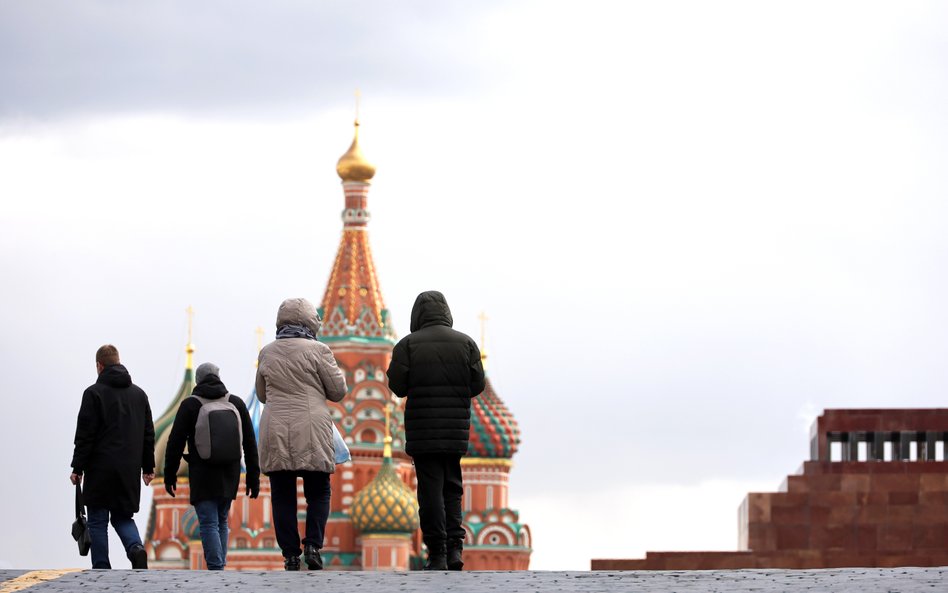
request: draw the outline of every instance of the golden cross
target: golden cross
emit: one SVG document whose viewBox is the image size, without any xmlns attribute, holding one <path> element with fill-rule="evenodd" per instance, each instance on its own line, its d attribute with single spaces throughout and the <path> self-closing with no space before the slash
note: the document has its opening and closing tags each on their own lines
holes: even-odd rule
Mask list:
<svg viewBox="0 0 948 593">
<path fill-rule="evenodd" d="M 254 362 L 254 367 L 258 369 L 259 363 L 259 354 L 262 349 L 264 334 L 264 329 L 259 326 L 255 329 L 255 333 L 257 337 L 257 348 L 258 358 Z"/>
<path fill-rule="evenodd" d="M 481 336 L 481 350 L 484 351 L 486 344 L 486 323 L 489 319 L 485 312 L 482 311 L 477 318 L 480 320 Z"/>
<path fill-rule="evenodd" d="M 383 449 L 383 458 L 392 458 L 392 442 L 393 440 L 390 431 L 391 402 L 384 407 L 385 415 L 385 435 L 383 441 L 384 444 Z"/>
<path fill-rule="evenodd" d="M 193 307 L 189 305 L 186 311 L 188 318 L 188 343 L 191 344 L 193 336 L 193 323 L 194 311 Z"/>
<path fill-rule="evenodd" d="M 355 117 L 356 125 L 358 125 L 360 112 L 360 107 L 361 93 L 358 87 L 355 91 Z"/>
</svg>

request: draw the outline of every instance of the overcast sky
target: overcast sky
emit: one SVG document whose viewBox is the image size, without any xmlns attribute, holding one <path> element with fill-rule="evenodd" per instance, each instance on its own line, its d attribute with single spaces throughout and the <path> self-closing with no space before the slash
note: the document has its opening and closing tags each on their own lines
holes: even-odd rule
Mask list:
<svg viewBox="0 0 948 593">
<path fill-rule="evenodd" d="M 73 508 L 67 472 L 81 391 L 95 379 L 93 356 L 99 344 L 113 342 L 157 413 L 164 410 L 182 380 L 187 306 L 195 306 L 196 361 L 214 360 L 230 390 L 246 396 L 252 386 L 256 326 L 272 330 L 278 304 L 289 296 L 321 300 L 339 238 L 343 197 L 333 166 L 351 142 L 354 88 L 362 89 L 362 147 L 378 168 L 370 196 L 371 240 L 385 300 L 402 336 L 417 292 L 438 288 L 448 297 L 458 329 L 477 335 L 479 311 L 488 313 L 489 376 L 521 424 L 524 439 L 513 470 L 510 503 L 534 530 L 534 569 L 587 569 L 591 557 L 631 557 L 662 549 L 736 549 L 736 511 L 747 490 L 773 490 L 806 459 L 810 421 L 826 407 L 944 407 L 948 376 L 946 191 L 948 187 L 948 7 L 936 2 L 407 2 L 0 2 L 0 322 L 6 428 L 0 432 L 0 500 L 11 536 L 0 542 L 0 567 L 84 566 L 67 534 Z"/>
</svg>

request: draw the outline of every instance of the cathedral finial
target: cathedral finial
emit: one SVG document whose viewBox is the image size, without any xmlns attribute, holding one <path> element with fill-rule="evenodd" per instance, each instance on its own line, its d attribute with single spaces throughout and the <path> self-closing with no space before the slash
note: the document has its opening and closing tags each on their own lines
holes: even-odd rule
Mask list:
<svg viewBox="0 0 948 593">
<path fill-rule="evenodd" d="M 265 331 L 260 325 L 255 329 L 255 333 L 257 338 L 257 355 L 262 350 Z M 259 358 L 254 363 L 255 369 L 259 363 Z"/>
<path fill-rule="evenodd" d="M 359 119 L 360 111 L 361 93 L 359 89 L 357 88 L 354 93 L 355 97 L 355 118 L 356 134 L 358 133 Z"/>
<path fill-rule="evenodd" d="M 194 311 L 193 307 L 189 305 L 186 310 L 188 317 L 188 340 L 186 348 L 186 369 L 193 369 L 193 356 L 195 349 L 193 342 L 193 325 Z"/>
<path fill-rule="evenodd" d="M 356 111 L 354 125 L 354 137 L 351 145 L 347 152 L 341 156 L 337 163 L 337 173 L 343 182 L 362 182 L 368 184 L 375 174 L 375 167 L 366 160 L 359 145 L 360 107 L 361 93 L 356 89 Z"/>
<path fill-rule="evenodd" d="M 489 319 L 485 312 L 482 311 L 478 317 L 480 321 L 481 336 L 480 353 L 482 364 L 486 367 L 487 352 L 486 345 L 486 323 Z"/>
<path fill-rule="evenodd" d="M 391 403 L 387 403 L 385 407 L 385 429 L 383 454 L 383 458 L 390 459 L 392 456 L 392 441 L 393 441 L 390 430 Z"/>
</svg>

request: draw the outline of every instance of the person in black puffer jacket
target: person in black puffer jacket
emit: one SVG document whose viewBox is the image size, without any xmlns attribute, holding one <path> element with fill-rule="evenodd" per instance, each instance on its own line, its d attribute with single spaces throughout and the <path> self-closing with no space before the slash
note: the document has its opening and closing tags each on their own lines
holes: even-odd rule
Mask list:
<svg viewBox="0 0 948 593">
<path fill-rule="evenodd" d="M 460 459 L 468 449 L 471 407 L 471 398 L 478 396 L 485 389 L 485 377 L 479 349 L 471 337 L 452 329 L 453 319 L 444 295 L 436 291 L 426 291 L 417 296 L 411 314 L 410 333 L 395 346 L 388 371 L 389 387 L 398 397 L 407 397 L 405 417 L 406 451 L 413 459 L 418 483 L 418 496 L 422 533 L 430 555 L 425 570 L 461 570 L 463 537 L 461 501 L 463 493 Z"/>
</svg>

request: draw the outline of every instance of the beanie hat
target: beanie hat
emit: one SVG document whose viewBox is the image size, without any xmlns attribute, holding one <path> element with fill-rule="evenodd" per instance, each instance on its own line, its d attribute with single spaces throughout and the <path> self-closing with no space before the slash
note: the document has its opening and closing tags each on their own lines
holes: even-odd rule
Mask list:
<svg viewBox="0 0 948 593">
<path fill-rule="evenodd" d="M 195 376 L 197 383 L 201 383 L 208 375 L 214 375 L 220 378 L 219 374 L 220 370 L 218 366 L 210 362 L 206 362 L 198 366 Z"/>
</svg>

